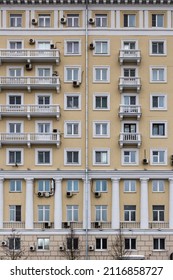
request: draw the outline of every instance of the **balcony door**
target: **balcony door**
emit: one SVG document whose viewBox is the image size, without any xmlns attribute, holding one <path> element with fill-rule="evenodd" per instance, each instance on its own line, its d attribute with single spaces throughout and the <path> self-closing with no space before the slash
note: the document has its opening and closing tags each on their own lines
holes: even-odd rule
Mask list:
<svg viewBox="0 0 173 280">
<path fill-rule="evenodd" d="M 128 123 L 124 124 L 124 133 L 136 133 L 137 128 L 135 123 L 126 124 Z"/>
</svg>

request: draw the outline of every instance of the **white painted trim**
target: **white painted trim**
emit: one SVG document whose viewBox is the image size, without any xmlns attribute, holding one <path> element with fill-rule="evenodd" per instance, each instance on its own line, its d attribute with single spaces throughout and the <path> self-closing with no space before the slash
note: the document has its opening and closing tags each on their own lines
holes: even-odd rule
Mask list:
<svg viewBox="0 0 173 280">
<path fill-rule="evenodd" d="M 150 110 L 155 111 L 159 110 L 157 111 L 163 111 L 167 110 L 167 94 L 163 93 L 158 93 L 160 92 L 156 93 L 150 93 Z M 160 97 L 158 96 L 164 97 L 164 99 L 165 107 L 161 108 L 153 108 L 152 105 L 152 98 L 153 96 L 157 96 Z"/>
<path fill-rule="evenodd" d="M 96 47 L 94 48 L 93 53 L 94 56 L 110 56 L 110 40 L 104 39 L 97 39 L 93 40 L 94 47 L 97 43 L 99 43 L 106 42 L 107 44 L 107 53 L 96 53 Z"/>
<path fill-rule="evenodd" d="M 157 83 L 155 84 L 167 83 L 167 67 L 165 66 L 161 66 L 157 65 L 159 66 L 150 66 L 150 70 L 149 68 L 150 72 L 150 83 Z M 156 80 L 153 80 L 152 70 L 156 70 L 154 69 L 159 70 L 163 69 L 164 71 L 164 80 L 162 81 L 158 80 L 154 81 Z"/>
<path fill-rule="evenodd" d="M 39 92 L 41 93 L 37 92 L 35 95 L 35 104 L 39 105 L 38 102 L 38 97 L 40 96 L 44 96 L 42 97 L 47 96 L 51 97 L 50 98 L 50 105 L 53 104 L 52 97 L 52 93 L 50 93 L 46 91 L 46 93 Z"/>
<path fill-rule="evenodd" d="M 81 121 L 77 120 L 68 120 L 64 121 L 64 138 L 81 138 Z M 78 134 L 70 134 L 72 135 L 67 134 L 67 125 L 70 124 L 78 124 Z"/>
<path fill-rule="evenodd" d="M 48 133 L 52 133 L 53 129 L 53 125 L 51 124 L 54 122 L 50 121 L 44 120 L 46 121 L 42 120 L 38 120 L 36 121 L 35 122 L 35 132 L 38 133 L 39 133 L 38 129 L 38 125 L 41 124 L 49 124 L 50 126 L 50 132 Z"/>
<path fill-rule="evenodd" d="M 158 121 L 160 120 L 150 120 L 150 138 L 158 138 L 162 139 L 163 138 L 167 138 L 168 137 L 167 132 L 167 121 L 162 120 Z M 164 124 L 165 128 L 165 135 L 164 136 L 154 135 L 152 133 L 153 124 Z"/>
<path fill-rule="evenodd" d="M 65 148 L 64 151 L 64 166 L 80 166 L 81 164 L 81 148 Z M 77 151 L 78 153 L 78 163 L 67 163 L 67 152 L 75 152 Z"/>
<path fill-rule="evenodd" d="M 167 41 L 164 39 L 159 39 L 161 38 L 157 39 L 153 39 L 149 40 L 149 54 L 150 56 L 154 56 L 161 57 L 159 56 L 163 57 L 161 56 L 167 56 Z M 163 42 L 164 44 L 164 53 L 162 54 L 153 54 L 152 51 L 152 42 Z"/>
<path fill-rule="evenodd" d="M 64 42 L 64 56 L 81 56 L 82 55 L 81 48 L 81 40 L 79 39 L 65 39 Z M 79 44 L 79 53 L 67 53 L 67 43 L 69 42 L 78 42 Z"/>
<path fill-rule="evenodd" d="M 110 66 L 108 65 L 100 65 L 96 66 L 97 65 L 93 66 L 93 83 L 98 84 L 106 83 L 110 83 Z M 105 70 L 106 68 L 107 72 L 107 80 L 96 80 L 96 69 Z"/>
<path fill-rule="evenodd" d="M 99 93 L 95 92 L 93 95 L 93 110 L 101 111 L 101 110 L 105 111 L 109 111 L 110 109 L 110 93 L 100 92 Z M 104 97 L 107 96 L 107 106 L 109 107 L 105 108 L 96 108 L 96 97 Z"/>
<path fill-rule="evenodd" d="M 151 148 L 150 151 L 150 164 L 153 165 L 159 166 L 160 164 L 160 166 L 165 165 L 167 165 L 167 148 Z M 153 160 L 152 152 L 154 151 L 164 151 L 164 162 L 162 163 L 154 163 Z"/>
<path fill-rule="evenodd" d="M 124 148 L 122 149 L 121 150 L 121 165 L 124 166 L 135 166 L 139 165 L 139 151 L 138 149 L 130 148 Z M 124 152 L 126 152 L 126 151 L 130 152 L 134 151 L 136 155 L 135 161 L 134 163 L 132 162 L 133 163 L 129 162 L 127 164 L 124 160 Z"/>
<path fill-rule="evenodd" d="M 21 105 L 25 104 L 24 103 L 24 93 L 20 93 L 8 92 L 6 95 L 6 105 L 10 105 L 9 100 L 9 96 L 21 96 Z"/>
<path fill-rule="evenodd" d="M 36 148 L 35 151 L 35 165 L 38 166 L 48 166 L 52 165 L 52 149 L 40 148 Z M 39 151 L 48 152 L 46 151 L 50 152 L 50 163 L 38 163 L 38 153 Z"/>
<path fill-rule="evenodd" d="M 110 138 L 110 121 L 108 120 L 100 120 L 96 121 L 98 120 L 93 120 L 93 138 Z M 105 135 L 97 135 L 96 132 L 96 124 L 107 124 L 107 134 Z"/>
<path fill-rule="evenodd" d="M 9 128 L 11 127 L 9 127 L 10 125 L 11 124 L 21 124 L 21 129 L 20 133 L 24 133 L 24 121 L 16 120 L 10 119 L 12 120 L 7 121 L 6 124 L 6 129 L 7 133 L 11 133 L 10 132 Z"/>
<path fill-rule="evenodd" d="M 77 65 L 79 66 L 75 65 L 65 65 L 64 68 L 64 83 L 72 83 L 73 82 L 73 78 L 72 80 L 67 80 L 67 69 L 78 69 L 78 80 L 80 83 L 82 79 L 82 75 L 81 66 Z"/>
<path fill-rule="evenodd" d="M 22 148 L 7 148 L 6 151 L 6 165 L 9 166 L 14 166 L 15 163 L 9 163 L 9 152 L 12 151 L 20 151 L 21 153 L 21 163 L 16 163 L 21 166 L 22 165 L 24 164 L 24 149 Z"/>
<path fill-rule="evenodd" d="M 97 147 L 99 148 L 93 148 L 93 166 L 109 166 L 110 164 L 110 148 L 101 148 Z M 101 163 L 103 162 L 97 163 L 96 160 L 96 152 L 106 152 L 107 154 L 107 163 Z"/>
<path fill-rule="evenodd" d="M 65 93 L 64 96 L 64 110 L 73 111 L 73 110 L 77 111 L 81 110 L 81 94 L 79 93 Z M 70 96 L 78 97 L 78 100 L 79 108 L 67 108 L 67 97 L 71 97 Z"/>
</svg>

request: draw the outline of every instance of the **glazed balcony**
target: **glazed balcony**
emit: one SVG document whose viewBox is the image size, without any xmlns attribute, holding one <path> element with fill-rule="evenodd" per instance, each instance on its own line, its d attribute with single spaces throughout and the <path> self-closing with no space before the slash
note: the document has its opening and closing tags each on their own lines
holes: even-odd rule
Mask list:
<svg viewBox="0 0 173 280">
<path fill-rule="evenodd" d="M 18 90 L 28 90 L 29 92 L 32 90 L 56 90 L 58 93 L 60 89 L 60 80 L 59 76 L 47 77 L 26 77 L 22 76 L 24 77 L 0 77 L 0 90 L 6 89 L 13 90 L 17 89 Z"/>
<path fill-rule="evenodd" d="M 141 81 L 139 77 L 120 77 L 119 82 L 119 88 L 120 92 L 123 92 L 125 90 L 133 90 L 137 92 L 139 92 L 141 88 Z"/>
<path fill-rule="evenodd" d="M 0 105 L 0 118 L 4 116 L 13 116 L 18 117 L 23 116 L 28 118 L 29 119 L 32 117 L 56 117 L 58 120 L 60 117 L 60 106 L 58 105 Z"/>
<path fill-rule="evenodd" d="M 57 145 L 58 148 L 60 144 L 60 133 L 58 132 L 54 133 L 12 133 L 0 133 L 0 145 L 23 145 L 28 145 L 29 148 L 32 144 L 39 145 L 43 144 L 44 145 Z"/>
<path fill-rule="evenodd" d="M 141 54 L 140 50 L 136 50 L 130 49 L 132 50 L 128 49 L 130 50 L 120 50 L 119 55 L 119 59 L 120 65 L 124 64 L 125 63 L 133 63 L 140 64 L 141 60 Z"/>
<path fill-rule="evenodd" d="M 0 49 L 0 63 L 7 62 L 18 62 L 16 63 L 22 62 L 26 63 L 39 62 L 49 62 L 59 64 L 60 60 L 60 55 L 59 50 L 55 49 L 41 50 L 43 49 Z"/>
<path fill-rule="evenodd" d="M 135 105 L 120 105 L 119 112 L 120 119 L 123 119 L 124 117 L 128 117 L 126 118 L 131 117 L 129 118 L 133 117 L 139 119 L 141 116 L 141 106 Z"/>
<path fill-rule="evenodd" d="M 119 141 L 120 147 L 124 147 L 122 146 L 127 145 L 138 146 L 138 148 L 141 144 L 141 134 L 137 133 L 120 133 L 120 136 Z"/>
</svg>

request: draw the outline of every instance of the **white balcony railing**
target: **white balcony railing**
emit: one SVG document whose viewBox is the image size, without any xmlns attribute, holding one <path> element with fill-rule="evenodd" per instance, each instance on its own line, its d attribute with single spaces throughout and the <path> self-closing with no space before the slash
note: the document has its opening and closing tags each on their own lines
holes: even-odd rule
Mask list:
<svg viewBox="0 0 173 280">
<path fill-rule="evenodd" d="M 135 145 L 140 146 L 141 144 L 141 134 L 137 133 L 120 133 L 119 143 L 121 147 L 124 145 Z"/>
<path fill-rule="evenodd" d="M 135 105 L 120 105 L 119 111 L 119 115 L 121 119 L 124 117 L 137 117 L 139 119 L 141 116 L 141 106 Z"/>
<path fill-rule="evenodd" d="M 122 221 L 121 220 L 120 225 L 121 230 L 123 227 L 123 229 L 130 228 L 140 228 L 140 222 L 135 222 L 131 221 L 127 222 L 129 221 Z"/>
<path fill-rule="evenodd" d="M 15 61 L 20 62 L 35 62 L 39 61 L 46 62 L 56 62 L 56 64 L 58 64 L 60 60 L 60 54 L 59 50 L 55 49 L 50 49 L 46 50 L 36 49 L 33 50 L 29 49 L 0 49 L 0 62 L 11 62 Z"/>
<path fill-rule="evenodd" d="M 42 116 L 40 117 L 55 116 L 58 120 L 60 116 L 60 106 L 58 105 L 0 105 L 0 117 L 3 116 L 27 116 L 29 120 L 31 116 Z"/>
<path fill-rule="evenodd" d="M 26 89 L 30 92 L 33 89 L 55 89 L 58 93 L 60 89 L 60 80 L 59 76 L 49 77 L 26 77 L 22 76 L 24 77 L 0 77 L 0 90 L 3 89 Z"/>
<path fill-rule="evenodd" d="M 140 91 L 141 87 L 141 81 L 139 77 L 120 77 L 119 82 L 119 86 L 120 92 L 121 92 L 126 89 L 132 89 L 137 91 L 138 92 Z"/>
<path fill-rule="evenodd" d="M 95 228 L 99 229 L 100 227 L 102 229 L 111 228 L 111 222 L 108 222 L 102 221 L 100 222 L 91 222 L 91 227 L 92 229 Z"/>
<path fill-rule="evenodd" d="M 15 133 L 0 133 L 0 145 L 5 145 L 12 144 L 17 145 L 26 144 L 30 147 L 31 144 L 45 144 L 43 145 L 52 144 L 56 144 L 58 147 L 60 144 L 60 133 L 58 132 L 56 133 Z"/>
<path fill-rule="evenodd" d="M 4 223 L 3 221 L 3 228 L 8 229 L 12 229 L 25 228 L 25 222 L 9 222 L 5 221 Z"/>
<path fill-rule="evenodd" d="M 120 64 L 122 64 L 128 62 L 134 62 L 138 64 L 141 62 L 141 54 L 140 50 L 136 50 L 130 49 L 132 50 L 120 50 L 119 54 L 119 58 Z"/>
<path fill-rule="evenodd" d="M 169 227 L 169 223 L 167 222 L 161 222 L 157 221 L 159 222 L 153 221 L 151 222 L 149 222 L 149 228 L 154 229 L 170 228 Z"/>
</svg>

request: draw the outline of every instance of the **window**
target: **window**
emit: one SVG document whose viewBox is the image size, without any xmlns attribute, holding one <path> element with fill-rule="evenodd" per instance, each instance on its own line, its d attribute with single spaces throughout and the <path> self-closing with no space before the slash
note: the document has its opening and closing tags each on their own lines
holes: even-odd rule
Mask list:
<svg viewBox="0 0 173 280">
<path fill-rule="evenodd" d="M 78 250 L 79 242 L 78 238 L 72 238 L 74 237 L 70 238 L 67 238 L 67 250 Z"/>
<path fill-rule="evenodd" d="M 152 27 L 164 27 L 164 15 L 162 14 L 152 14 Z"/>
<path fill-rule="evenodd" d="M 124 192 L 136 192 L 136 181 L 134 180 L 125 180 L 124 183 Z"/>
<path fill-rule="evenodd" d="M 67 14 L 67 26 L 70 27 L 79 27 L 79 14 Z"/>
<path fill-rule="evenodd" d="M 10 40 L 9 45 L 10 50 L 21 50 L 22 48 L 22 42 L 20 41 L 11 41 Z"/>
<path fill-rule="evenodd" d="M 135 50 L 136 48 L 136 41 L 123 41 L 123 49 L 126 50 Z"/>
<path fill-rule="evenodd" d="M 136 69 L 134 68 L 124 68 L 123 71 L 124 77 L 128 77 L 133 78 L 131 77 L 136 77 Z"/>
<path fill-rule="evenodd" d="M 96 250 L 107 250 L 107 238 L 96 238 Z"/>
<path fill-rule="evenodd" d="M 68 55 L 79 55 L 81 51 L 80 48 L 80 42 L 78 41 L 65 41 L 65 54 Z"/>
<path fill-rule="evenodd" d="M 125 238 L 125 249 L 128 250 L 136 250 L 136 238 Z"/>
<path fill-rule="evenodd" d="M 51 188 L 51 181 L 49 180 L 38 180 L 38 192 L 50 192 Z"/>
<path fill-rule="evenodd" d="M 20 250 L 21 246 L 21 241 L 19 237 L 13 237 L 8 239 L 9 241 L 9 250 Z"/>
<path fill-rule="evenodd" d="M 43 134 L 50 133 L 51 128 L 51 124 L 47 122 L 46 123 L 42 122 L 44 123 L 37 123 L 37 132 Z M 45 137 L 44 139 L 46 139 Z"/>
<path fill-rule="evenodd" d="M 130 222 L 132 221 L 136 221 L 136 206 L 134 205 L 124 205 L 124 221 L 130 221 Z"/>
<path fill-rule="evenodd" d="M 136 15 L 132 14 L 124 14 L 124 27 L 136 27 Z"/>
<path fill-rule="evenodd" d="M 21 133 L 22 131 L 22 123 L 17 123 L 13 122 L 15 123 L 9 123 L 8 125 L 8 129 L 9 133 Z"/>
<path fill-rule="evenodd" d="M 151 163 L 155 165 L 156 164 L 166 164 L 166 150 L 152 150 L 151 153 Z"/>
<path fill-rule="evenodd" d="M 80 81 L 81 79 L 80 72 L 80 68 L 78 67 L 65 67 L 65 82 Z"/>
<path fill-rule="evenodd" d="M 38 68 L 37 69 L 38 77 L 50 77 L 51 75 L 51 68 L 49 67 L 50 68 L 40 67 Z M 41 81 L 40 78 L 39 81 Z"/>
<path fill-rule="evenodd" d="M 105 95 L 99 94 L 101 95 L 94 95 L 94 109 L 99 110 L 106 110 L 110 109 L 110 97 L 109 95 Z"/>
<path fill-rule="evenodd" d="M 22 97 L 19 95 L 9 95 L 9 105 L 21 105 L 22 103 Z"/>
<path fill-rule="evenodd" d="M 64 106 L 66 110 L 79 110 L 81 107 L 81 101 L 80 101 L 81 99 L 79 95 L 65 95 L 65 103 L 64 105 L 66 106 Z"/>
<path fill-rule="evenodd" d="M 68 121 L 66 122 L 65 123 L 65 127 L 64 132 L 65 130 L 65 137 L 81 137 L 81 123 L 76 121 Z"/>
<path fill-rule="evenodd" d="M 126 95 L 124 96 L 123 97 L 123 105 L 136 105 L 137 104 L 137 100 L 136 96 Z"/>
<path fill-rule="evenodd" d="M 21 192 L 22 190 L 22 181 L 20 180 L 10 180 L 9 184 L 9 188 L 10 192 Z"/>
<path fill-rule="evenodd" d="M 108 41 L 95 41 L 94 44 L 95 48 L 94 50 L 94 54 L 101 55 L 107 55 L 108 53 Z"/>
<path fill-rule="evenodd" d="M 7 150 L 8 154 L 8 164 L 16 165 L 20 165 L 23 164 L 22 154 L 22 150 L 17 150 L 19 149 L 13 150 L 15 149 L 9 149 L 11 150 Z"/>
<path fill-rule="evenodd" d="M 130 164 L 134 165 L 132 164 L 137 164 L 137 151 L 135 150 L 124 150 L 123 153 L 123 164 Z"/>
<path fill-rule="evenodd" d="M 154 110 L 165 110 L 167 106 L 166 102 L 167 100 L 166 101 L 166 96 L 164 95 L 151 95 L 151 109 Z"/>
<path fill-rule="evenodd" d="M 11 205 L 9 206 L 10 218 L 10 222 L 21 222 L 21 205 Z"/>
<path fill-rule="evenodd" d="M 37 241 L 37 249 L 40 250 L 49 250 L 49 240 L 50 242 L 49 238 L 38 238 Z"/>
<path fill-rule="evenodd" d="M 77 150 L 65 150 L 65 164 L 70 165 L 68 164 L 73 165 L 80 165 L 81 163 L 81 158 L 80 160 L 81 155 L 81 151 Z"/>
<path fill-rule="evenodd" d="M 22 68 L 18 67 L 14 68 L 9 68 L 9 76 L 12 77 L 21 77 L 22 73 Z"/>
<path fill-rule="evenodd" d="M 107 221 L 107 206 L 105 205 L 97 205 L 96 207 L 95 205 L 96 217 L 96 221 L 103 221 L 103 222 Z"/>
<path fill-rule="evenodd" d="M 49 222 L 50 220 L 50 206 L 48 205 L 39 205 L 38 208 L 38 222 Z"/>
<path fill-rule="evenodd" d="M 153 205 L 153 221 L 158 221 L 156 222 L 164 221 L 164 213 L 165 209 L 164 205 Z"/>
<path fill-rule="evenodd" d="M 94 67 L 94 82 L 109 82 L 110 78 L 110 72 L 109 74 L 110 68 L 108 67 L 104 67 L 100 66 L 98 67 Z"/>
<path fill-rule="evenodd" d="M 51 23 L 51 21 L 50 23 L 51 18 L 49 14 L 40 14 L 38 17 L 38 26 L 41 27 L 50 27 Z"/>
<path fill-rule="evenodd" d="M 72 222 L 78 222 L 78 215 L 79 209 L 78 205 L 68 205 L 66 209 L 67 213 L 67 221 Z"/>
<path fill-rule="evenodd" d="M 155 192 L 164 192 L 164 181 L 162 180 L 153 180 L 152 183 L 152 191 Z"/>
<path fill-rule="evenodd" d="M 166 82 L 166 69 L 164 68 L 152 68 L 151 71 L 151 82 Z"/>
<path fill-rule="evenodd" d="M 96 180 L 95 183 L 95 192 L 107 192 L 107 180 Z"/>
<path fill-rule="evenodd" d="M 49 50 L 50 48 L 50 43 L 51 45 L 50 41 L 38 41 L 36 42 L 37 44 L 37 48 L 40 50 Z"/>
<path fill-rule="evenodd" d="M 38 150 L 36 151 L 37 157 L 37 165 L 48 164 L 48 165 L 51 164 L 51 151 L 49 150 Z"/>
<path fill-rule="evenodd" d="M 107 14 L 96 14 L 95 17 L 95 23 L 96 27 L 107 27 L 108 24 L 107 19 Z"/>
<path fill-rule="evenodd" d="M 78 192 L 79 190 L 79 181 L 77 180 L 67 180 L 67 191 L 70 192 Z"/>
<path fill-rule="evenodd" d="M 165 250 L 165 238 L 154 238 L 153 241 L 153 250 Z"/>
<path fill-rule="evenodd" d="M 38 96 L 37 97 L 37 104 L 40 105 L 50 105 L 50 96 L 48 95 L 40 95 Z"/>
<path fill-rule="evenodd" d="M 157 123 L 152 122 L 151 125 L 151 136 L 154 137 L 165 137 L 167 134 L 167 126 L 166 124 L 168 123 L 161 123 L 157 122 Z"/>
<path fill-rule="evenodd" d="M 10 27 L 22 27 L 22 15 L 20 14 L 10 14 Z"/>
<path fill-rule="evenodd" d="M 109 163 L 109 150 L 95 150 L 94 153 L 94 165 L 108 165 Z"/>
<path fill-rule="evenodd" d="M 106 138 L 110 136 L 110 123 L 106 122 L 94 122 L 93 127 L 94 125 L 93 130 L 94 128 L 93 132 L 93 136 L 95 137 L 99 137 Z"/>
<path fill-rule="evenodd" d="M 163 41 L 151 41 L 151 54 L 154 55 L 164 55 L 165 53 L 165 42 Z"/>
</svg>

